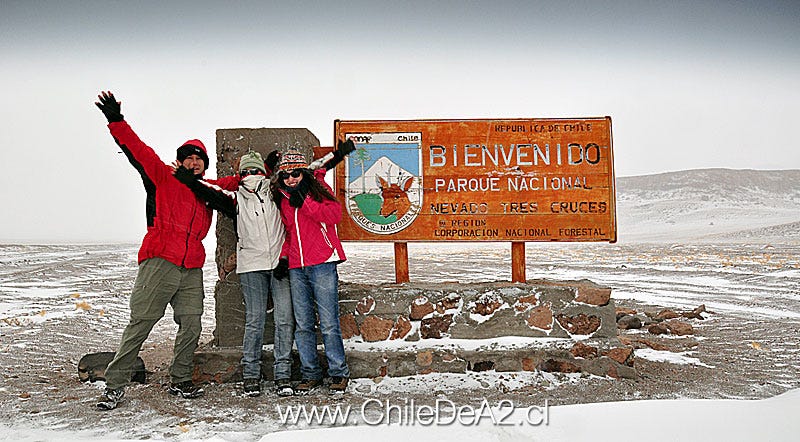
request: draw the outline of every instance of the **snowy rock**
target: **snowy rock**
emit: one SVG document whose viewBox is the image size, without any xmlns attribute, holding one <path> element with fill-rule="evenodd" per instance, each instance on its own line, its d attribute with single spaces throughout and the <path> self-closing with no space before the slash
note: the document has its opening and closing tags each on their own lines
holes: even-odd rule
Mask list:
<svg viewBox="0 0 800 442">
<path fill-rule="evenodd" d="M 212 382 L 216 383 L 235 382 L 241 380 L 242 373 L 241 366 L 242 352 L 240 348 L 218 348 L 194 353 L 194 371 L 192 375 L 192 379 L 196 384 Z M 272 352 L 262 352 L 262 368 L 261 372 L 264 379 L 272 380 L 273 370 L 271 370 L 273 359 Z M 264 367 L 268 364 L 270 369 L 265 371 Z"/>
<path fill-rule="evenodd" d="M 573 356 L 586 359 L 590 359 L 596 357 L 598 354 L 598 349 L 594 347 L 585 344 L 579 341 L 580 342 L 576 342 L 570 350 L 570 352 Z"/>
<path fill-rule="evenodd" d="M 437 310 L 441 310 L 440 313 L 449 310 L 459 308 L 462 300 L 462 297 L 455 293 L 451 293 L 451 294 L 442 299 L 437 302 Z"/>
<path fill-rule="evenodd" d="M 216 314 L 216 327 L 214 331 L 215 345 L 222 347 L 230 347 L 241 346 L 244 334 L 245 307 L 242 301 L 243 297 L 236 273 L 232 273 L 224 280 L 218 281 L 215 287 L 215 300 L 217 307 Z M 272 320 L 272 315 L 267 315 L 268 323 L 265 327 L 264 344 L 270 344 L 274 342 L 274 328 L 269 324 Z M 231 223 L 231 233 L 233 229 L 231 221 L 226 217 L 220 217 L 223 224 Z"/>
<path fill-rule="evenodd" d="M 685 312 L 681 314 L 684 317 L 690 319 L 697 319 L 702 320 L 706 319 L 701 315 L 706 312 L 706 308 L 704 304 L 701 304 L 701 305 L 694 309 L 690 312 Z"/>
<path fill-rule="evenodd" d="M 375 315 L 369 315 L 364 318 L 360 328 L 361 334 L 365 342 L 373 342 L 385 340 L 389 338 L 391 330 L 394 324 L 393 320 L 385 319 Z"/>
<path fill-rule="evenodd" d="M 640 329 L 643 325 L 641 320 L 639 317 L 626 314 L 617 320 L 617 326 L 621 329 Z"/>
<path fill-rule="evenodd" d="M 376 315 L 396 322 L 399 316 L 405 316 L 412 321 L 412 331 L 403 339 L 410 341 L 423 338 L 423 334 L 417 332 L 420 328 L 422 319 L 452 315 L 452 321 L 446 332 L 451 339 L 485 339 L 500 336 L 512 336 L 570 338 L 568 330 L 553 323 L 553 317 L 558 314 L 573 316 L 583 314 L 600 318 L 600 328 L 593 333 L 593 337 L 615 338 L 617 334 L 613 300 L 601 307 L 576 301 L 577 287 L 603 288 L 587 280 L 569 281 L 542 280 L 538 282 L 522 285 L 505 282 L 481 283 L 449 283 L 376 287 L 366 284 L 343 284 L 340 288 L 340 314 L 354 313 L 359 326 L 364 317 L 356 307 L 360 302 L 362 311 L 366 309 L 365 300 L 374 295 L 375 305 L 369 315 Z M 426 321 L 426 329 L 434 324 L 441 325 L 436 321 Z"/>
<path fill-rule="evenodd" d="M 412 320 L 421 320 L 426 316 L 434 311 L 434 307 L 427 297 L 421 296 L 414 299 L 411 303 L 411 308 L 409 318 Z"/>
<path fill-rule="evenodd" d="M 361 334 L 360 333 L 359 328 L 354 315 L 351 313 L 340 315 L 340 324 L 342 336 L 343 339 L 348 339 Z"/>
<path fill-rule="evenodd" d="M 589 335 L 597 331 L 601 324 L 601 319 L 593 315 L 587 315 L 582 313 L 577 315 L 571 316 L 564 314 L 560 314 L 555 317 L 558 322 L 566 331 L 572 335 Z"/>
<path fill-rule="evenodd" d="M 527 357 L 522 359 L 522 370 L 525 371 L 536 371 L 537 369 L 538 364 L 536 358 Z"/>
<path fill-rule="evenodd" d="M 659 313 L 655 315 L 655 318 L 665 320 L 677 318 L 681 316 L 681 315 L 669 309 L 664 309 L 659 312 Z"/>
<path fill-rule="evenodd" d="M 520 296 L 517 300 L 513 306 L 515 311 L 519 312 L 523 312 L 538 304 L 538 296 L 535 294 L 530 294 L 528 295 Z"/>
<path fill-rule="evenodd" d="M 592 360 L 586 361 L 583 366 L 583 371 L 592 374 L 599 376 L 608 376 L 615 379 L 625 378 L 626 379 L 635 379 L 638 377 L 634 368 L 620 364 L 607 356 L 603 356 Z"/>
<path fill-rule="evenodd" d="M 536 307 L 532 310 L 526 319 L 526 322 L 529 327 L 544 330 L 551 330 L 553 322 L 553 312 L 548 306 L 544 305 Z"/>
<path fill-rule="evenodd" d="M 407 317 L 400 315 L 397 319 L 391 331 L 389 339 L 391 340 L 402 339 L 406 337 L 411 331 L 412 327 L 411 323 Z"/>
<path fill-rule="evenodd" d="M 607 356 L 618 363 L 630 366 L 634 365 L 633 364 L 633 347 L 616 347 L 618 348 L 613 348 L 604 354 L 604 356 Z"/>
<path fill-rule="evenodd" d="M 475 302 L 470 313 L 486 316 L 491 315 L 505 303 L 500 296 L 492 293 L 488 293 L 479 297 Z"/>
<path fill-rule="evenodd" d="M 548 359 L 541 362 L 537 367 L 540 371 L 549 372 L 572 373 L 578 373 L 582 371 L 580 366 L 572 362 L 556 359 Z"/>
<path fill-rule="evenodd" d="M 690 335 L 694 334 L 694 331 L 692 325 L 683 321 L 671 320 L 664 323 L 672 334 L 683 336 L 684 335 Z"/>
<path fill-rule="evenodd" d="M 108 364 L 112 361 L 115 354 L 114 352 L 101 352 L 97 353 L 92 353 L 84 355 L 80 360 L 78 364 L 78 376 L 81 382 L 86 382 L 105 381 L 105 372 Z M 141 357 L 137 357 L 132 367 L 131 380 L 132 382 L 146 383 L 146 377 L 145 364 Z"/>
<path fill-rule="evenodd" d="M 642 345 L 650 348 L 654 350 L 663 351 L 672 351 L 668 346 L 646 339 L 640 339 L 632 340 L 631 344 L 624 344 L 627 345 L 633 345 L 637 348 L 643 348 Z"/>
<path fill-rule="evenodd" d="M 363 298 L 357 303 L 356 308 L 356 312 L 361 315 L 366 315 L 370 313 L 374 310 L 375 306 L 375 300 L 372 296 L 368 296 Z"/>
<path fill-rule="evenodd" d="M 237 259 L 237 253 L 233 251 L 222 263 L 218 269 L 218 275 L 220 280 L 223 280 L 231 273 L 236 269 Z"/>
<path fill-rule="evenodd" d="M 421 338 L 426 339 L 433 338 L 437 339 L 442 338 L 442 334 L 447 333 L 451 324 L 452 324 L 453 315 L 449 314 L 442 316 L 438 316 L 422 319 L 420 326 L 420 334 Z"/>
<path fill-rule="evenodd" d="M 655 323 L 648 326 L 648 332 L 655 335 L 668 334 L 669 330 L 667 326 L 661 323 Z"/>
<path fill-rule="evenodd" d="M 427 350 L 425 351 L 420 351 L 416 356 L 416 364 L 422 367 L 426 367 L 430 366 L 433 362 L 433 355 L 432 351 Z"/>
<path fill-rule="evenodd" d="M 551 292 L 548 297 L 554 309 L 559 310 L 575 302 L 587 304 L 594 306 L 607 306 L 609 302 L 610 298 L 611 289 L 597 284 L 587 279 L 583 279 L 576 281 L 535 280 L 529 281 L 536 284 L 545 286 L 558 287 L 565 289 L 559 301 L 553 298 L 559 297 L 555 292 Z"/>
<path fill-rule="evenodd" d="M 611 288 L 590 286 L 591 285 L 579 285 L 577 291 L 576 301 L 587 304 L 599 306 L 607 305 L 609 303 L 611 292 Z"/>
</svg>

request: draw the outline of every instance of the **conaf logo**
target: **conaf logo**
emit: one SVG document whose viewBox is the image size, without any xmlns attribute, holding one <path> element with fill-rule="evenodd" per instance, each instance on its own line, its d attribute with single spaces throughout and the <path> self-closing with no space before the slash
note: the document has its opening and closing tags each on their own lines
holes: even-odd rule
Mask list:
<svg viewBox="0 0 800 442">
<path fill-rule="evenodd" d="M 356 142 L 356 151 L 350 155 L 346 164 L 346 192 L 348 213 L 355 223 L 368 232 L 385 235 L 396 233 L 410 226 L 420 212 L 422 201 L 420 133 L 376 133 L 374 134 L 346 134 L 356 140 L 369 139 L 369 144 Z"/>
</svg>

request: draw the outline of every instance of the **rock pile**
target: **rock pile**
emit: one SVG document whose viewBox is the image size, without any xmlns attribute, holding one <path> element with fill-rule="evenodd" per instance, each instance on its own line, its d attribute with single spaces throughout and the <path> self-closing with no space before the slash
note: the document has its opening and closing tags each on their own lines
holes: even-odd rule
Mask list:
<svg viewBox="0 0 800 442">
<path fill-rule="evenodd" d="M 654 335 L 660 335 L 667 334 L 683 336 L 694 334 L 694 328 L 688 320 L 705 320 L 704 314 L 709 314 L 704 304 L 692 310 L 679 313 L 669 309 L 664 309 L 657 312 L 648 311 L 641 314 L 632 309 L 622 308 L 616 309 L 617 325 L 619 329 L 628 330 L 646 328 L 648 332 Z"/>
<path fill-rule="evenodd" d="M 461 284 L 451 283 L 418 285 L 410 284 L 396 285 L 340 284 L 340 322 L 352 377 L 406 376 L 436 372 L 463 373 L 469 371 L 537 371 L 568 373 L 585 373 L 616 378 L 635 378 L 633 347 L 620 344 L 616 312 L 610 289 L 585 280 L 575 281 L 536 280 L 521 284 L 506 282 Z M 216 349 L 226 362 L 214 364 L 209 352 L 195 359 L 203 362 L 195 373 L 198 379 L 237 379 L 241 370 L 220 372 L 226 365 L 238 366 L 241 349 Z M 266 379 L 271 377 L 272 356 L 270 352 L 263 352 L 262 373 Z M 213 367 L 213 374 L 204 367 Z"/>
</svg>

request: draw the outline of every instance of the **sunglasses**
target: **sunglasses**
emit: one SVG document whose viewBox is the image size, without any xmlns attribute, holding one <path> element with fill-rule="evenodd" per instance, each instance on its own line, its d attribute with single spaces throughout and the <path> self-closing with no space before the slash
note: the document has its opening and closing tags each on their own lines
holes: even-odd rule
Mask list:
<svg viewBox="0 0 800 442">
<path fill-rule="evenodd" d="M 245 169 L 241 171 L 240 172 L 240 176 L 245 177 L 249 175 L 264 175 L 264 172 L 259 169 L 255 168 L 250 168 L 252 169 Z"/>
<path fill-rule="evenodd" d="M 288 179 L 291 175 L 291 177 L 296 178 L 300 177 L 302 174 L 302 170 L 300 169 L 295 169 L 290 172 L 280 172 L 279 177 L 283 180 Z"/>
</svg>

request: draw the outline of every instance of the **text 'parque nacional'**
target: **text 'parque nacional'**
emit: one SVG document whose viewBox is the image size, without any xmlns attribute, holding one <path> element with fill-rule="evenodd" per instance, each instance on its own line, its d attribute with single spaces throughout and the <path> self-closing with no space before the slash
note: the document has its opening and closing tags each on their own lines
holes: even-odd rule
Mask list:
<svg viewBox="0 0 800 442">
<path fill-rule="evenodd" d="M 336 139 L 352 138 L 357 148 L 336 174 L 335 188 L 350 216 L 339 225 L 342 239 L 364 241 L 431 241 L 435 240 L 504 241 L 616 241 L 616 221 L 611 118 L 564 119 L 370 121 L 335 121 Z"/>
</svg>

